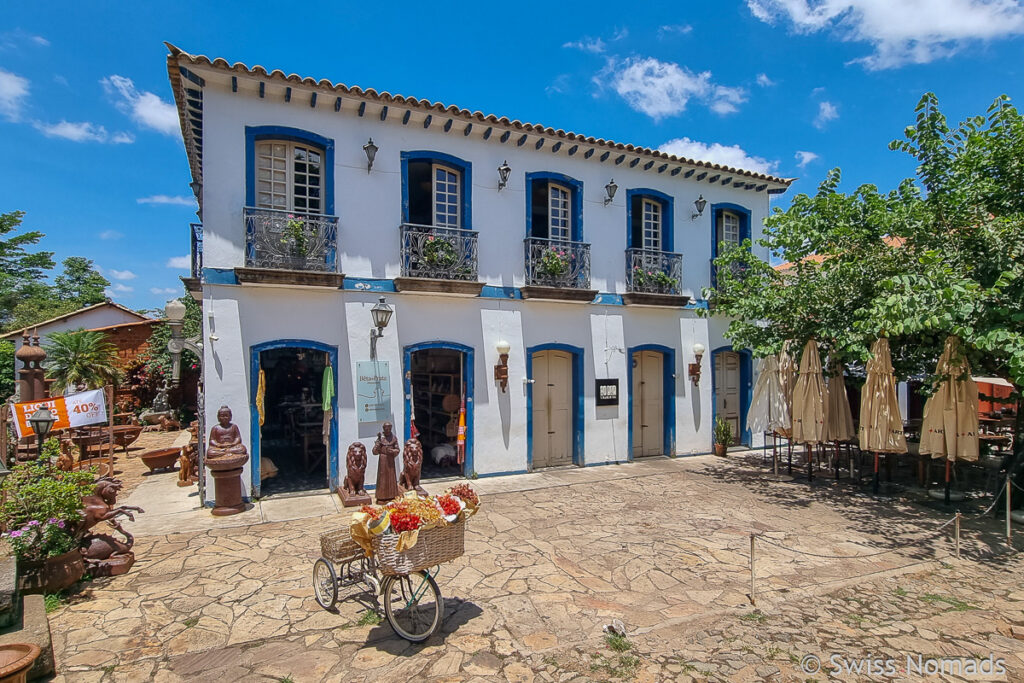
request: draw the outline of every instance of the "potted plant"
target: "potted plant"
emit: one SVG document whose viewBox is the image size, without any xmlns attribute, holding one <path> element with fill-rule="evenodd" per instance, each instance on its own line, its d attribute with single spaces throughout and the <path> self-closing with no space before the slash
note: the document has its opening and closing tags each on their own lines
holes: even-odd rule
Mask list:
<svg viewBox="0 0 1024 683">
<path fill-rule="evenodd" d="M 431 266 L 445 268 L 453 266 L 458 261 L 458 256 L 454 246 L 448 240 L 436 238 L 432 235 L 427 237 L 423 252 L 424 261 Z"/>
<path fill-rule="evenodd" d="M 16 464 L 3 483 L 2 521 L 5 529 L 3 536 L 17 557 L 20 589 L 27 593 L 55 593 L 72 585 L 81 578 L 85 570 L 79 547 L 79 529 L 84 508 L 82 497 L 92 492 L 94 474 L 90 471 L 65 472 L 54 468 L 47 462 L 36 461 Z"/>
<path fill-rule="evenodd" d="M 309 234 L 307 234 L 306 223 L 301 217 L 292 214 L 288 214 L 282 241 L 286 246 L 290 246 L 295 256 L 299 257 L 303 257 L 307 255 Z"/>
<path fill-rule="evenodd" d="M 732 426 L 730 422 L 721 416 L 717 416 L 715 421 L 713 433 L 714 439 L 714 451 L 716 456 L 725 457 L 727 453 L 728 446 L 732 444 L 733 438 Z"/>
<path fill-rule="evenodd" d="M 551 247 L 546 249 L 542 254 L 538 264 L 539 270 L 546 275 L 553 278 L 560 277 L 568 273 L 570 262 L 569 256 L 565 250 Z"/>
</svg>

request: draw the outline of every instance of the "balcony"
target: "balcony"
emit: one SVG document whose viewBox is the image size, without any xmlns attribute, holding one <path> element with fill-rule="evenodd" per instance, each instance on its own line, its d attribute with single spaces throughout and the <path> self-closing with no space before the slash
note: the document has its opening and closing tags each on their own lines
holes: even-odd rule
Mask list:
<svg viewBox="0 0 1024 683">
<path fill-rule="evenodd" d="M 569 301 L 591 302 L 598 292 L 590 288 L 590 244 L 565 240 L 554 240 L 530 237 L 524 240 L 525 252 L 525 285 L 521 290 L 524 299 L 543 299 Z"/>
<path fill-rule="evenodd" d="M 626 292 L 623 296 L 623 302 L 628 305 L 683 306 L 689 301 L 689 297 L 680 293 L 682 278 L 682 254 L 632 248 L 626 250 Z"/>
<path fill-rule="evenodd" d="M 297 213 L 279 210 L 245 207 L 244 214 L 246 241 L 246 268 L 236 268 L 236 276 L 242 284 L 265 284 L 340 287 L 345 276 L 337 272 L 337 216 Z"/>
<path fill-rule="evenodd" d="M 180 277 L 188 292 L 195 298 L 201 301 L 202 297 L 203 242 L 203 225 L 198 223 L 192 223 L 190 227 L 191 246 L 190 251 L 191 262 L 189 277 Z"/>
<path fill-rule="evenodd" d="M 474 296 L 479 295 L 484 284 L 477 281 L 478 245 L 478 232 L 454 228 L 409 224 L 402 224 L 400 228 L 402 276 L 395 279 L 396 290 L 402 292 L 430 292 Z"/>
</svg>

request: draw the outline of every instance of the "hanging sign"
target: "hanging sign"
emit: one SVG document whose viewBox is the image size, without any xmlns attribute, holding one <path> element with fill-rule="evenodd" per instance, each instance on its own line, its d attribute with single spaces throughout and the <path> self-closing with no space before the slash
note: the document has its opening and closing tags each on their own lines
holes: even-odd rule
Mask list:
<svg viewBox="0 0 1024 683">
<path fill-rule="evenodd" d="M 378 423 L 391 419 L 391 396 L 389 366 L 389 361 L 356 361 L 356 399 L 357 419 L 359 423 Z"/>
<path fill-rule="evenodd" d="M 40 408 L 47 407 L 55 418 L 51 431 L 108 422 L 106 409 L 104 391 L 100 389 L 53 398 L 14 404 L 15 424 L 19 439 L 35 435 L 28 418 Z"/>
<path fill-rule="evenodd" d="M 619 404 L 619 386 L 617 377 L 610 379 L 595 379 L 595 402 L 597 406 L 614 406 Z"/>
</svg>

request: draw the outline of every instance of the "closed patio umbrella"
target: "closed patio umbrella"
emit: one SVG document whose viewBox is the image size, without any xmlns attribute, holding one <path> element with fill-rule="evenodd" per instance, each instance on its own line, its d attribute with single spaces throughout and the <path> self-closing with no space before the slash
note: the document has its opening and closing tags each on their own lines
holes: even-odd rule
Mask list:
<svg viewBox="0 0 1024 683">
<path fill-rule="evenodd" d="M 827 384 L 827 395 L 825 405 L 825 422 L 824 441 L 833 443 L 835 450 L 835 472 L 837 480 L 839 475 L 839 443 L 852 441 L 855 436 L 852 414 L 846 390 L 842 363 L 832 361 L 832 373 Z"/>
<path fill-rule="evenodd" d="M 788 461 L 788 473 L 792 474 L 792 419 L 793 415 L 792 404 L 793 396 L 796 380 L 796 366 L 793 358 L 789 353 L 790 340 L 786 340 L 779 354 L 778 363 L 778 370 L 784 398 L 790 417 L 790 423 L 776 432 L 787 439 Z"/>
<path fill-rule="evenodd" d="M 751 402 L 747 417 L 747 424 L 753 433 L 778 433 L 789 429 L 791 424 L 788 404 L 785 398 L 779 373 L 777 356 L 771 354 L 761 361 L 758 377 L 753 390 Z M 778 474 L 777 454 L 773 441 L 773 459 L 775 475 Z"/>
<path fill-rule="evenodd" d="M 872 356 L 866 367 L 866 380 L 862 392 L 859 432 L 859 440 L 860 450 L 874 452 L 874 490 L 876 494 L 879 489 L 879 453 L 905 453 L 907 449 L 902 420 L 896 390 L 896 385 L 888 339 L 881 336 L 872 346 L 871 352 Z"/>
<path fill-rule="evenodd" d="M 799 374 L 794 387 L 792 407 L 792 440 L 797 443 L 804 443 L 807 449 L 808 479 L 812 479 L 812 460 L 813 446 L 822 442 L 824 433 L 825 385 L 817 342 L 812 338 L 805 344 L 800 363 Z"/>
<path fill-rule="evenodd" d="M 976 383 L 970 375 L 970 367 L 960 347 L 959 339 L 951 335 L 946 341 L 935 372 L 939 377 L 934 393 L 925 403 L 921 432 L 920 453 L 945 460 L 945 503 L 950 503 L 950 464 L 956 459 L 975 461 L 979 458 L 978 392 Z"/>
</svg>

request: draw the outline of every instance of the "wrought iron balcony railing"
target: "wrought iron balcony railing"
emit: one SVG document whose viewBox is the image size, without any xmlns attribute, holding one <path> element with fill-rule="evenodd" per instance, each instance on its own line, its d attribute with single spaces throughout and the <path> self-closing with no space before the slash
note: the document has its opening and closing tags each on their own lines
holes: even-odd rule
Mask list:
<svg viewBox="0 0 1024 683">
<path fill-rule="evenodd" d="M 590 244 L 565 240 L 554 240 L 530 237 L 525 239 L 525 273 L 526 285 L 531 285 L 583 289 L 590 289 Z"/>
<path fill-rule="evenodd" d="M 201 223 L 190 224 L 191 244 L 190 254 L 191 256 L 191 263 L 190 278 L 201 278 L 203 265 L 203 227 Z"/>
<path fill-rule="evenodd" d="M 478 232 L 456 228 L 438 227 L 403 223 L 400 227 L 401 241 L 402 275 L 406 277 L 473 281 L 477 281 L 478 247 Z"/>
<path fill-rule="evenodd" d="M 679 295 L 682 278 L 682 255 L 677 253 L 632 248 L 626 250 L 626 287 L 628 292 Z"/>
<path fill-rule="evenodd" d="M 335 273 L 337 269 L 337 216 L 301 213 L 261 208 L 245 207 L 244 214 L 246 233 L 246 267 L 299 271 Z"/>
</svg>

